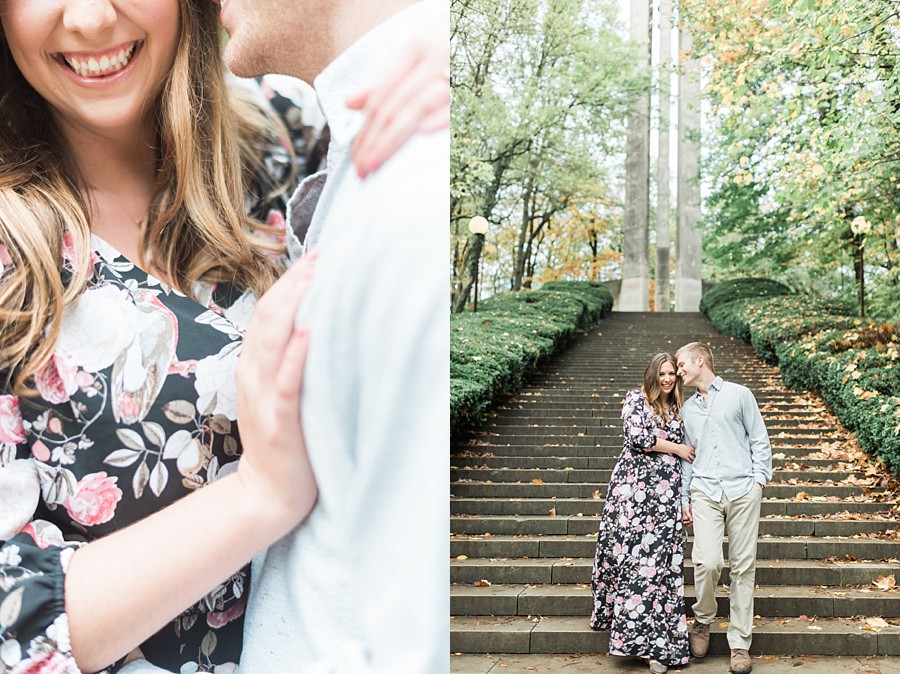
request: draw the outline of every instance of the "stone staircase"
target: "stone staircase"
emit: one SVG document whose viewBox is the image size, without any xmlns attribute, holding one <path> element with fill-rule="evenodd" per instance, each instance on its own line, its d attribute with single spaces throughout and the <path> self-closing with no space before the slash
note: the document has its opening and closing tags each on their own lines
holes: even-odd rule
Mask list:
<svg viewBox="0 0 900 674">
<path fill-rule="evenodd" d="M 900 593 L 890 588 L 893 576 L 900 576 L 900 539 L 890 513 L 898 498 L 892 483 L 861 455 L 851 435 L 836 422 L 815 397 L 784 389 L 776 369 L 759 360 L 745 342 L 717 333 L 702 314 L 614 313 L 541 369 L 525 389 L 500 401 L 485 424 L 451 438 L 451 651 L 455 653 L 606 653 L 608 634 L 589 629 L 590 575 L 598 524 L 611 470 L 622 447 L 621 404 L 626 389 L 639 387 L 649 356 L 663 350 L 673 353 L 688 341 L 705 341 L 712 347 L 718 374 L 753 389 L 765 419 L 773 447 L 774 481 L 764 490 L 759 541 L 753 654 L 900 655 Z M 728 579 L 727 561 L 718 592 L 719 618 L 713 623 L 710 653 L 727 654 Z M 685 569 L 688 616 L 693 602 L 692 531 L 688 529 Z"/>
</svg>

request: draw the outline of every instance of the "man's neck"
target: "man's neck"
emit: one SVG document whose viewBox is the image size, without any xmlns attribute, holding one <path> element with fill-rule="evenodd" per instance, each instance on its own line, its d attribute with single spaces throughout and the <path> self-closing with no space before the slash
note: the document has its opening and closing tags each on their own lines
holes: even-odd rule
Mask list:
<svg viewBox="0 0 900 674">
<path fill-rule="evenodd" d="M 708 392 L 710 386 L 716 378 L 715 374 L 711 372 L 703 373 L 701 378 L 697 383 L 697 391 L 706 399 Z"/>
<path fill-rule="evenodd" d="M 316 50 L 317 59 L 306 58 L 311 67 L 306 67 L 300 72 L 290 73 L 312 84 L 321 72 L 363 36 L 401 11 L 414 4 L 418 0 L 387 0 L 382 2 L 341 2 L 334 4 L 325 30 L 320 37 L 321 44 Z"/>
</svg>

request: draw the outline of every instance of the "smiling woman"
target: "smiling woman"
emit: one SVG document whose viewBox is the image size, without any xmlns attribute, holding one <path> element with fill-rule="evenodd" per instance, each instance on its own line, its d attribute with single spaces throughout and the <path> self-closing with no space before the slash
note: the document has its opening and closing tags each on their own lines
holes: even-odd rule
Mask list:
<svg viewBox="0 0 900 674">
<path fill-rule="evenodd" d="M 236 424 L 234 366 L 255 296 L 266 290 L 281 272 L 285 243 L 284 221 L 269 194 L 280 179 L 265 168 L 283 166 L 273 121 L 227 90 L 219 49 L 217 7 L 207 0 L 0 0 L 0 409 L 0 492 L 17 496 L 3 505 L 0 557 L 0 671 L 100 671 L 138 647 L 151 663 L 172 670 L 206 671 L 239 660 L 250 557 L 301 521 L 317 494 L 303 446 L 290 451 L 245 433 L 243 447 L 261 447 L 232 471 L 242 447 Z"/>
<path fill-rule="evenodd" d="M 311 255 L 284 269 L 299 247 L 284 221 L 282 192 L 290 160 L 274 118 L 227 87 L 220 46 L 219 7 L 209 0 L 0 0 L 0 644 L 0 672 L 118 672 L 126 658 L 140 657 L 171 672 L 228 671 L 240 657 L 251 557 L 301 523 L 318 497 L 299 418 L 307 337 L 291 326 L 312 276 Z M 274 405 L 265 395 L 240 401 L 236 383 L 238 354 L 251 352 L 260 339 L 249 318 L 258 303 L 285 323 L 286 339 L 264 342 L 278 356 L 277 373 L 260 387 L 279 396 Z M 419 120 L 401 124 L 411 135 Z M 412 102 L 421 119 L 429 110 Z"/>
<path fill-rule="evenodd" d="M 613 470 L 600 523 L 592 575 L 593 607 L 589 625 L 596 630 L 609 630 L 609 653 L 617 655 L 642 657 L 648 661 L 651 673 L 662 674 L 670 666 L 685 665 L 690 659 L 684 597 L 681 492 L 681 459 L 690 462 L 694 460 L 694 449 L 684 444 L 684 429 L 680 413 L 682 402 L 682 383 L 676 373 L 676 363 L 673 355 L 662 353 L 654 356 L 646 368 L 641 389 L 627 391 L 622 410 L 624 438 L 623 450 Z"/>
</svg>

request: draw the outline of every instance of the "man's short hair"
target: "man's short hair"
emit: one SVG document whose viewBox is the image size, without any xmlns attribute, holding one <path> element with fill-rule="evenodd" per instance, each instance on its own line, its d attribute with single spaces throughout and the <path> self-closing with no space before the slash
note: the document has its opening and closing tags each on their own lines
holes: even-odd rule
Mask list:
<svg viewBox="0 0 900 674">
<path fill-rule="evenodd" d="M 703 356 L 704 361 L 712 372 L 715 373 L 714 360 L 712 352 L 709 346 L 701 342 L 693 342 L 680 347 L 676 353 L 676 361 L 680 360 L 682 356 L 688 357 L 691 361 L 695 360 L 699 356 Z"/>
</svg>

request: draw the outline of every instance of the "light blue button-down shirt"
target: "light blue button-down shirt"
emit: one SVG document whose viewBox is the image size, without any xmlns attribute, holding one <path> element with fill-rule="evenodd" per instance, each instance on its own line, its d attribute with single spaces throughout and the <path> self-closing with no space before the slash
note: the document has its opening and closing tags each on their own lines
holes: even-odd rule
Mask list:
<svg viewBox="0 0 900 674">
<path fill-rule="evenodd" d="M 695 447 L 696 455 L 693 464 L 683 461 L 682 502 L 688 503 L 692 484 L 713 500 L 719 502 L 724 494 L 730 500 L 734 500 L 749 492 L 755 481 L 764 486 L 772 478 L 771 447 L 766 428 L 754 396 L 747 387 L 716 377 L 709 387 L 707 402 L 699 391 L 687 400 L 682 409 L 687 444 Z"/>
<path fill-rule="evenodd" d="M 306 239 L 319 250 L 313 284 L 297 318 L 310 332 L 301 414 L 318 490 L 317 505 L 304 523 L 254 561 L 240 671 L 244 674 L 446 674 L 449 668 L 449 415 L 449 281 L 446 270 L 449 164 L 449 131 L 416 135 L 377 171 L 360 181 L 351 164 L 351 145 L 362 124 L 362 114 L 345 108 L 345 100 L 386 69 L 403 46 L 449 6 L 442 0 L 425 0 L 401 11 L 360 38 L 321 73 L 314 84 L 332 133 L 327 162 L 328 177 Z"/>
</svg>

